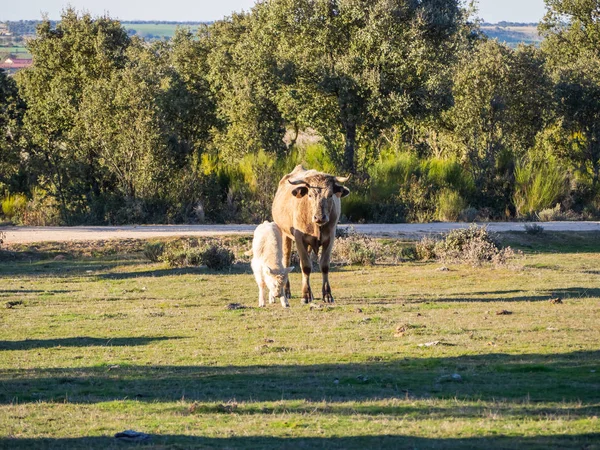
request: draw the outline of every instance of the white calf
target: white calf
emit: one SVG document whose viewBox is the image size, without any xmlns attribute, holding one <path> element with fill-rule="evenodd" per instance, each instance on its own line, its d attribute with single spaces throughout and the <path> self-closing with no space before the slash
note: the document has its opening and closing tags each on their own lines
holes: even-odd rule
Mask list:
<svg viewBox="0 0 600 450">
<path fill-rule="evenodd" d="M 253 257 L 251 264 L 257 284 L 259 288 L 259 307 L 265 307 L 265 289 L 268 288 L 269 292 L 269 303 L 275 303 L 276 297 L 279 297 L 283 307 L 289 307 L 288 300 L 284 293 L 284 289 L 288 279 L 288 275 L 295 267 L 284 267 L 282 259 L 282 234 L 275 222 L 265 222 L 257 227 L 254 233 L 253 243 L 252 247 Z"/>
</svg>

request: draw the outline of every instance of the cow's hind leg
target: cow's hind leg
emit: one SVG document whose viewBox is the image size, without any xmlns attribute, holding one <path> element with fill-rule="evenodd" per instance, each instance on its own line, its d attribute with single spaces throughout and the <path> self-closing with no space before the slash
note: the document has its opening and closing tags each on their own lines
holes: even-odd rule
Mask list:
<svg viewBox="0 0 600 450">
<path fill-rule="evenodd" d="M 283 263 L 284 267 L 291 267 L 291 255 L 293 242 L 292 239 L 284 235 L 283 238 Z M 289 300 L 291 297 L 291 293 L 289 276 L 285 288 L 285 295 Z"/>
</svg>

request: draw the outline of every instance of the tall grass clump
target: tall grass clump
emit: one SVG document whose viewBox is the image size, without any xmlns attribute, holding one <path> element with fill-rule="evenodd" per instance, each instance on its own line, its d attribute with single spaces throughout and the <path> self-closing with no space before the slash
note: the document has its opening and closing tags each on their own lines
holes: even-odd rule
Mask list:
<svg viewBox="0 0 600 450">
<path fill-rule="evenodd" d="M 27 197 L 22 194 L 9 194 L 4 197 L 1 204 L 2 208 L 3 215 L 10 220 L 12 220 L 21 214 L 24 210 L 26 206 L 27 202 Z"/>
<path fill-rule="evenodd" d="M 513 199 L 516 210 L 519 217 L 530 217 L 543 210 L 550 208 L 559 202 L 568 192 L 568 176 L 563 168 L 557 163 L 555 159 L 551 158 L 542 162 L 532 161 L 524 163 L 518 163 L 515 169 L 515 188 Z"/>
<path fill-rule="evenodd" d="M 339 169 L 332 160 L 325 146 L 319 143 L 316 143 L 308 145 L 299 151 L 297 158 L 297 164 L 302 163 L 306 169 L 313 169 L 327 173 L 334 174 L 338 174 Z M 288 165 L 286 173 L 291 171 L 293 168 Z"/>
<path fill-rule="evenodd" d="M 448 222 L 456 222 L 460 217 L 462 212 L 467 206 L 465 201 L 458 192 L 447 188 L 441 190 L 438 196 L 437 200 L 436 215 L 438 220 Z"/>
<path fill-rule="evenodd" d="M 439 158 L 419 159 L 414 153 L 385 151 L 372 166 L 369 171 L 370 182 L 369 199 L 373 212 L 373 219 L 384 222 L 421 222 L 433 220 L 457 221 L 461 213 L 468 205 L 466 200 L 474 190 L 474 184 L 472 178 L 455 159 L 443 159 Z"/>
<path fill-rule="evenodd" d="M 416 156 L 408 152 L 402 152 L 398 153 L 390 152 L 382 152 L 379 158 L 369 170 L 369 176 L 371 180 L 370 196 L 373 201 L 382 201 L 398 194 L 400 186 L 409 184 L 413 176 L 420 177 L 421 173 L 420 161 Z"/>
</svg>

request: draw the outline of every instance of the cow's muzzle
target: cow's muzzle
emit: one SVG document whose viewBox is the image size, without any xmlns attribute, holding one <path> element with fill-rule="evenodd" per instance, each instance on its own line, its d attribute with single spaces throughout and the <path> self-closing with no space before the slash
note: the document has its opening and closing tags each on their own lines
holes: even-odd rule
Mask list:
<svg viewBox="0 0 600 450">
<path fill-rule="evenodd" d="M 319 218 L 315 216 L 316 217 L 313 217 L 314 224 L 315 222 L 318 226 L 322 226 L 328 223 L 329 219 L 328 217 L 320 218 Z"/>
</svg>

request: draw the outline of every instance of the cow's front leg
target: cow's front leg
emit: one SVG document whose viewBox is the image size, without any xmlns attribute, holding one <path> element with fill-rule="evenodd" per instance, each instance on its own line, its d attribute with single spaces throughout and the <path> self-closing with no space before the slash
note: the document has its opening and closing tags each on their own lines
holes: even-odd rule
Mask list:
<svg viewBox="0 0 600 450">
<path fill-rule="evenodd" d="M 333 246 L 333 239 L 323 241 L 323 247 L 320 260 L 320 267 L 322 274 L 323 280 L 322 293 L 323 297 L 323 301 L 327 303 L 334 303 L 334 299 L 331 292 L 331 288 L 329 282 L 329 277 L 330 261 L 331 253 Z"/>
<path fill-rule="evenodd" d="M 292 239 L 284 235 L 283 238 L 283 266 L 287 268 L 291 266 L 291 255 L 293 242 Z M 284 292 L 287 299 L 291 298 L 290 282 L 288 277 L 285 288 Z"/>
<path fill-rule="evenodd" d="M 313 298 L 312 292 L 310 286 L 310 277 L 312 265 L 307 249 L 306 245 L 300 236 L 296 236 L 296 245 L 299 256 L 302 273 L 302 297 L 305 304 L 312 302 Z"/>
</svg>

